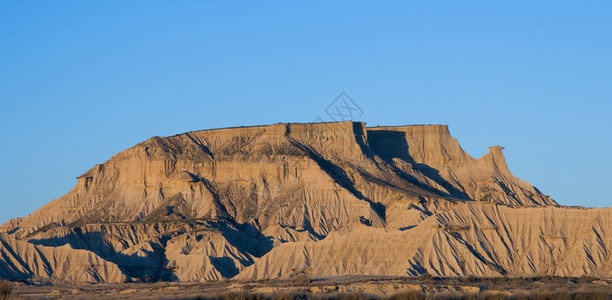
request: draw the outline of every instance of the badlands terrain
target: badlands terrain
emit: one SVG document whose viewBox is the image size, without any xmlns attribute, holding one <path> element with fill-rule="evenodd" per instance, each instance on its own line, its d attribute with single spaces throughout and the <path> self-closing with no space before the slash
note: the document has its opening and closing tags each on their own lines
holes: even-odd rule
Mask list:
<svg viewBox="0 0 612 300">
<path fill-rule="evenodd" d="M 317 280 L 345 280 L 358 278 L 388 278 L 410 286 L 410 278 L 492 278 L 589 278 L 607 288 L 612 277 L 612 208 L 563 207 L 528 183 L 512 175 L 508 169 L 501 146 L 490 146 L 488 154 L 476 159 L 465 153 L 446 125 L 422 125 L 383 127 L 368 127 L 359 122 L 281 124 L 196 131 L 168 137 L 154 137 L 121 152 L 77 177 L 76 186 L 64 196 L 52 201 L 26 217 L 9 220 L 0 227 L 0 278 L 13 281 L 23 290 L 29 285 L 61 286 L 96 282 L 100 286 L 152 283 L 161 289 L 198 283 L 202 286 L 252 282 L 251 288 L 260 288 L 263 282 L 307 282 L 310 289 Z"/>
</svg>

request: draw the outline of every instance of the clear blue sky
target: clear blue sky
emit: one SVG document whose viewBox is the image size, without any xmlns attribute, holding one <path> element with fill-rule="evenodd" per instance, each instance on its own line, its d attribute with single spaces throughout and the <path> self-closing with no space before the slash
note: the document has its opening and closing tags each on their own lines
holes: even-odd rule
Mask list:
<svg viewBox="0 0 612 300">
<path fill-rule="evenodd" d="M 331 1 L 308 3 L 293 1 L 216 1 L 0 1 L 0 221 L 30 213 L 47 202 L 68 192 L 76 182 L 75 177 L 120 151 L 152 136 L 165 136 L 198 129 L 283 122 L 308 122 L 314 120 L 342 90 L 349 94 L 365 112 L 359 119 L 371 125 L 429 124 L 436 123 L 449 124 L 451 132 L 474 158 L 486 154 L 488 145 L 503 144 L 510 169 L 564 205 L 612 206 L 612 114 L 612 1 L 459 1 L 379 2 Z"/>
</svg>

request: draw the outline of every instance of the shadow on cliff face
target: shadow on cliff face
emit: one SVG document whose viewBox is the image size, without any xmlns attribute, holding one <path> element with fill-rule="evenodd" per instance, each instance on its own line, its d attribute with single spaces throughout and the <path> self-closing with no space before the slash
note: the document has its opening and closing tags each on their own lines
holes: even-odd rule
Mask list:
<svg viewBox="0 0 612 300">
<path fill-rule="evenodd" d="M 165 245 L 170 237 L 163 237 L 156 241 L 149 241 L 152 250 L 146 249 L 139 249 L 138 252 L 129 255 L 119 252 L 115 252 L 113 248 L 107 243 L 103 233 L 98 231 L 83 233 L 81 228 L 75 226 L 69 234 L 62 237 L 58 237 L 42 239 L 32 239 L 28 241 L 32 244 L 51 247 L 56 247 L 64 245 L 68 245 L 74 249 L 87 250 L 110 262 L 115 263 L 126 277 L 137 279 L 143 282 L 153 282 L 161 280 L 166 281 L 174 281 L 179 279 L 166 265 L 168 261 L 165 254 Z"/>
<path fill-rule="evenodd" d="M 241 251 L 245 252 L 246 256 L 249 260 L 239 259 L 242 266 L 248 266 L 254 263 L 251 256 L 260 257 L 270 251 L 273 247 L 273 242 L 271 237 L 264 236 L 258 228 L 251 224 L 238 222 L 235 217 L 230 214 L 215 184 L 202 176 L 191 174 L 189 175 L 201 182 L 211 194 L 214 202 L 219 219 L 216 221 L 209 222 L 211 227 L 217 229 L 230 244 Z M 219 270 L 224 277 L 226 275 Z M 226 273 L 231 275 L 233 271 Z"/>
<path fill-rule="evenodd" d="M 210 260 L 211 264 L 220 272 L 223 277 L 227 278 L 231 278 L 235 276 L 239 273 L 239 269 L 235 266 L 234 262 L 231 258 L 227 257 L 211 257 Z"/>
<path fill-rule="evenodd" d="M 244 253 L 248 260 L 238 259 L 243 266 L 251 266 L 254 262 L 252 257 L 261 257 L 273 249 L 273 242 L 272 237 L 263 235 L 256 227 L 250 224 L 238 224 L 234 222 L 222 221 L 211 223 L 211 226 L 219 231 L 227 241 L 229 243 L 237 249 Z"/>
<path fill-rule="evenodd" d="M 33 274 L 28 268 L 26 263 L 19 260 L 20 266 L 14 265 L 9 259 L 0 260 L 0 278 L 10 278 L 11 280 L 22 281 L 26 281 L 33 278 Z M 20 267 L 25 268 L 27 272 L 19 271 Z"/>
<path fill-rule="evenodd" d="M 338 184 L 358 199 L 367 202 L 372 210 L 377 213 L 379 218 L 384 222 L 386 222 L 386 208 L 382 203 L 375 202 L 368 198 L 354 186 L 354 184 L 344 170 L 339 166 L 328 160 L 307 145 L 301 143 L 290 136 L 289 128 L 287 128 L 286 138 L 297 148 L 301 150 L 309 156 L 309 158 L 316 162 L 320 168 L 322 170 L 326 173 Z"/>
<path fill-rule="evenodd" d="M 142 241 L 148 243 L 150 247 L 143 247 L 128 255 L 122 252 L 116 252 L 106 240 L 104 233 L 99 231 L 85 232 L 79 227 L 74 227 L 69 234 L 59 237 L 39 239 L 29 239 L 30 244 L 52 247 L 67 245 L 74 249 L 88 250 L 108 261 L 116 264 L 128 279 L 144 282 L 169 281 L 175 281 L 179 279 L 168 265 L 169 261 L 166 255 L 166 246 L 171 237 L 170 235 L 164 235 L 158 238 Z M 217 230 L 226 239 L 228 243 L 235 247 L 241 254 L 236 257 L 242 266 L 251 266 L 254 262 L 253 257 L 261 257 L 270 251 L 273 247 L 273 242 L 271 237 L 264 236 L 256 227 L 250 224 L 239 224 L 232 220 L 221 220 L 216 222 L 209 222 L 210 228 Z M 231 278 L 238 274 L 239 270 L 230 257 L 214 257 L 209 257 L 212 265 L 226 278 Z M 0 271 L 7 270 L 12 278 L 18 278 L 29 279 L 31 275 L 25 273 L 21 274 L 17 272 L 18 268 L 14 266 L 6 266 L 0 265 Z"/>
<path fill-rule="evenodd" d="M 404 132 L 388 130 L 368 130 L 367 133 L 369 145 L 377 155 L 389 163 L 401 177 L 414 184 L 422 188 L 439 194 L 465 200 L 469 200 L 469 196 L 464 192 L 455 187 L 443 178 L 438 170 L 422 163 L 417 163 L 410 155 L 408 143 Z M 419 181 L 414 177 L 396 167 L 393 161 L 394 158 L 400 159 L 410 164 L 413 168 L 443 187 L 447 192 L 437 190 L 430 186 Z"/>
</svg>

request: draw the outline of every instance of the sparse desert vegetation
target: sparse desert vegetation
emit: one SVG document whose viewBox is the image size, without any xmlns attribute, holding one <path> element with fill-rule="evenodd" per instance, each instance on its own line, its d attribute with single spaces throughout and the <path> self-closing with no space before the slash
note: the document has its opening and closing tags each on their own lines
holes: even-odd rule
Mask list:
<svg viewBox="0 0 612 300">
<path fill-rule="evenodd" d="M 2 299 L 6 299 L 11 296 L 13 288 L 12 287 L 12 283 L 5 281 L 0 281 L 0 298 Z"/>
<path fill-rule="evenodd" d="M 305 275 L 299 275 L 295 277 L 281 280 L 235 281 L 219 281 L 208 283 L 185 283 L 171 282 L 77 285 L 45 285 L 37 286 L 15 283 L 14 295 L 19 298 L 43 298 L 50 297 L 64 299 L 101 298 L 108 299 L 140 299 L 144 298 L 167 299 L 338 299 L 395 299 L 399 300 L 426 299 L 472 299 L 476 300 L 495 299 L 590 299 L 601 300 L 612 299 L 612 279 L 602 279 L 591 277 L 582 277 L 574 278 L 549 276 L 529 277 L 437 277 L 428 275 L 415 277 L 397 277 L 363 276 L 323 278 L 311 278 Z"/>
</svg>

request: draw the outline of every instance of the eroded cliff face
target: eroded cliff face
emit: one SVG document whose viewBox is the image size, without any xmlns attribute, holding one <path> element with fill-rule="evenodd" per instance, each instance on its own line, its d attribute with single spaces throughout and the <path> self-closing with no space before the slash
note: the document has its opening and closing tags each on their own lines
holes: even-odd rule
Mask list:
<svg viewBox="0 0 612 300">
<path fill-rule="evenodd" d="M 503 274 L 612 275 L 609 250 L 610 209 L 562 209 L 551 199 L 509 172 L 500 146 L 492 147 L 487 155 L 475 160 L 464 152 L 444 125 L 366 128 L 362 122 L 340 122 L 312 124 L 283 124 L 197 131 L 164 138 L 154 137 L 116 155 L 79 176 L 75 188 L 63 197 L 52 201 L 29 216 L 4 223 L 0 240 L 0 277 L 54 282 L 69 281 L 104 282 L 160 280 L 202 281 L 235 278 L 264 278 L 287 277 L 305 273 L 313 276 L 369 274 L 392 275 L 417 275 L 423 273 L 442 275 L 496 275 Z"/>
<path fill-rule="evenodd" d="M 376 149 L 380 156 L 386 158 L 390 163 L 403 170 L 408 169 L 415 170 L 426 176 L 429 181 L 439 184 L 442 190 L 452 197 L 510 205 L 531 206 L 556 204 L 551 198 L 541 193 L 529 183 L 523 181 L 511 174 L 507 167 L 501 146 L 491 146 L 487 154 L 478 159 L 473 158 L 463 151 L 457 140 L 451 136 L 447 125 L 416 125 L 418 126 L 378 127 L 368 129 L 369 142 L 373 149 Z"/>
</svg>

